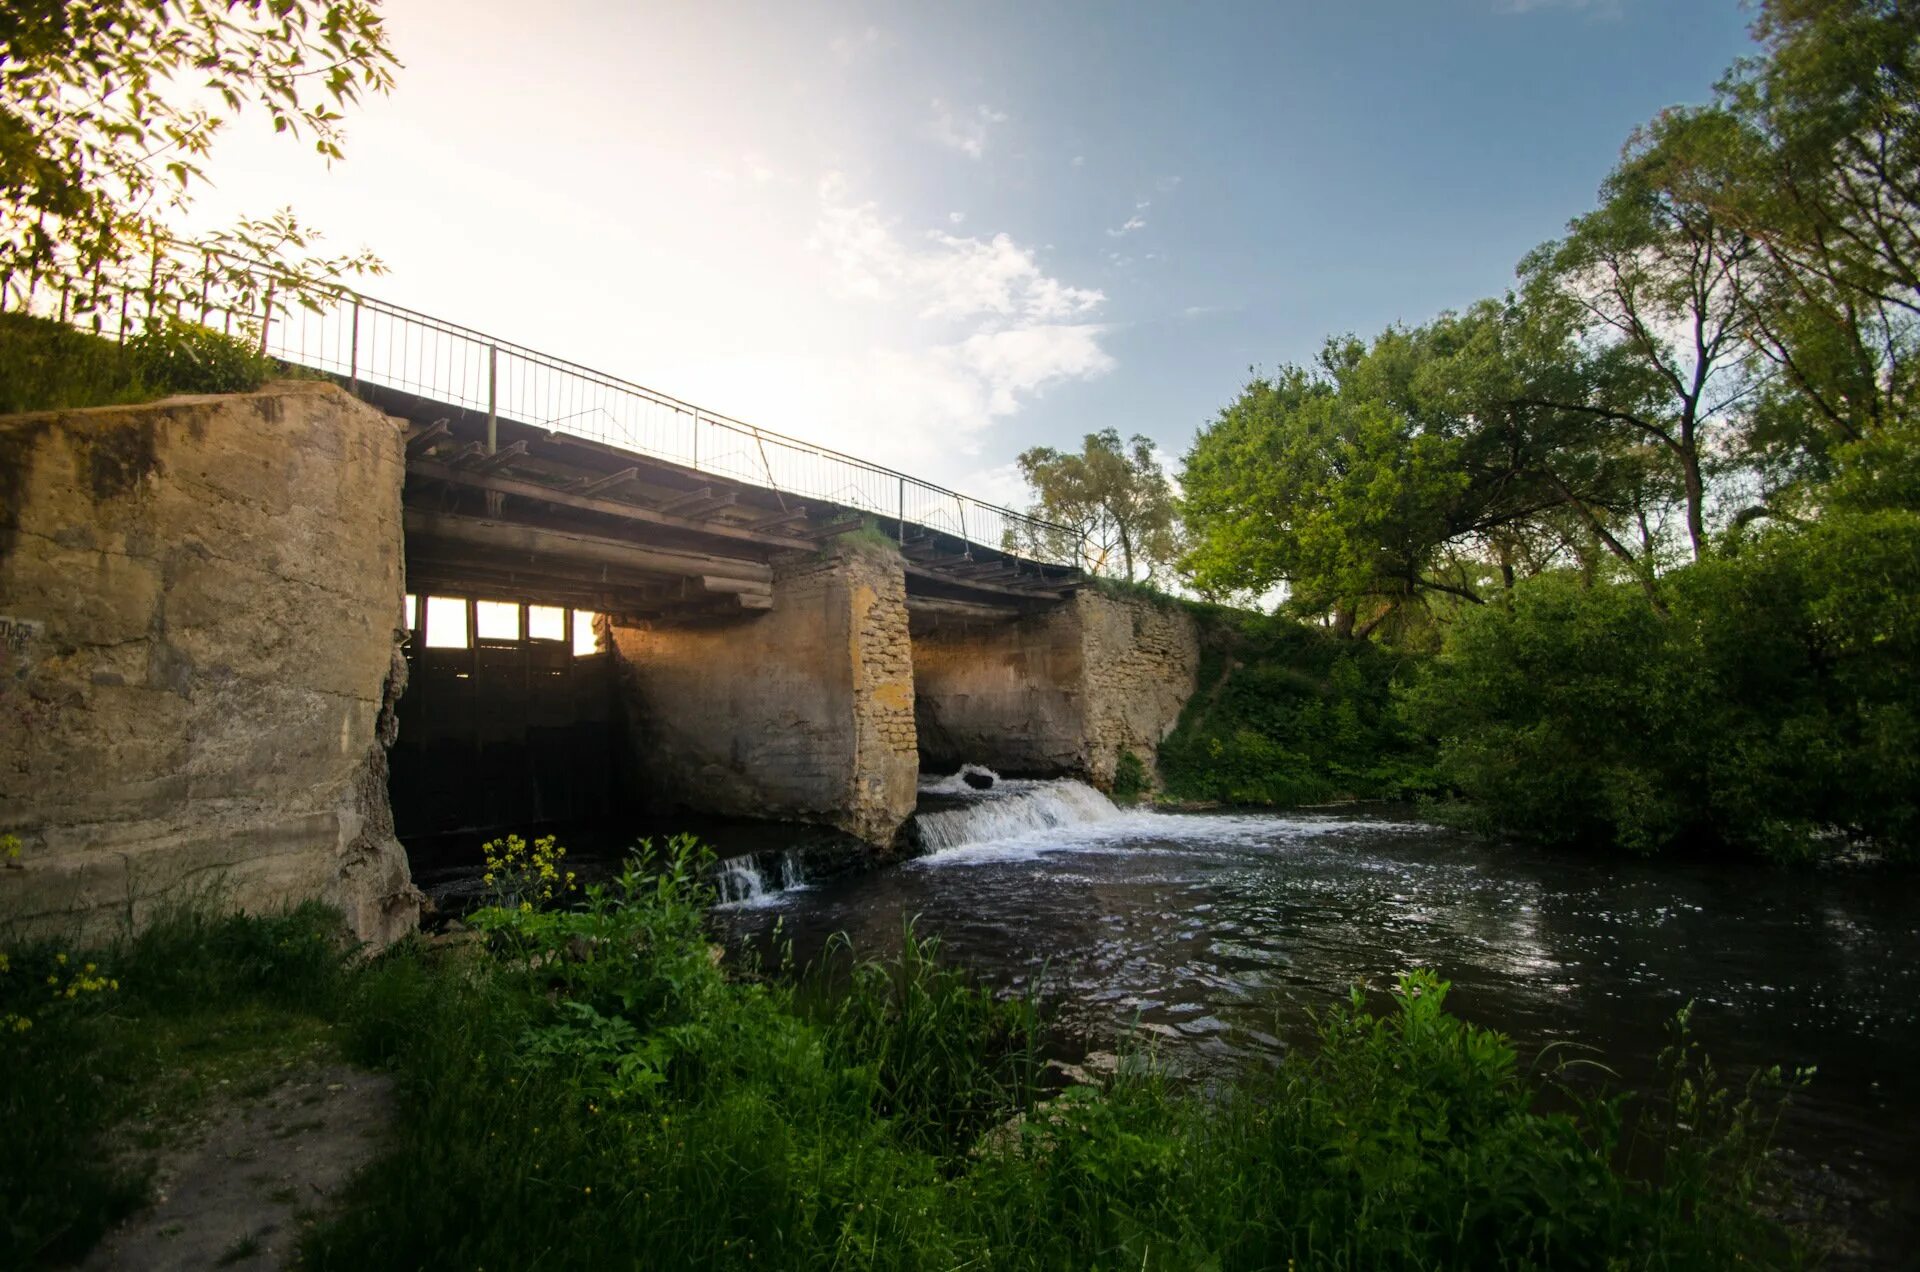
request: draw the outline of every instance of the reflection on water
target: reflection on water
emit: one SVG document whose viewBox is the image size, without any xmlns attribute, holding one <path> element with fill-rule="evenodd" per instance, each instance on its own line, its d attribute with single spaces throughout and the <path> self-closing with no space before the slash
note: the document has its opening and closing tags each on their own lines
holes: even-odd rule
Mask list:
<svg viewBox="0 0 1920 1272">
<path fill-rule="evenodd" d="M 1920 1208 L 1920 1084 L 1910 1060 L 1920 1048 L 1920 890 L 1912 880 L 1862 872 L 1789 873 L 1756 867 L 1537 854 L 1486 844 L 1415 821 L 1368 815 L 1169 815 L 1092 806 L 1074 783 L 999 783 L 970 825 L 942 824 L 929 856 L 715 916 L 738 945 L 764 947 L 777 920 L 802 962 L 842 930 L 867 954 L 897 949 L 904 920 L 941 939 L 949 956 L 1008 989 L 1039 985 L 1066 1029 L 1093 1038 L 1138 1028 L 1175 1064 L 1210 1070 L 1293 1045 L 1310 1034 L 1309 1012 L 1333 1004 L 1354 982 L 1380 989 L 1410 966 L 1430 966 L 1455 984 L 1450 1004 L 1465 1017 L 1509 1032 L 1525 1052 L 1558 1038 L 1596 1045 L 1628 1085 L 1648 1086 L 1667 1019 L 1692 999 L 1696 1034 L 1733 1081 L 1755 1065 L 1818 1065 L 1816 1084 L 1792 1109 L 1782 1138 L 1797 1167 L 1886 1257 L 1920 1239 L 1910 1213 Z"/>
</svg>

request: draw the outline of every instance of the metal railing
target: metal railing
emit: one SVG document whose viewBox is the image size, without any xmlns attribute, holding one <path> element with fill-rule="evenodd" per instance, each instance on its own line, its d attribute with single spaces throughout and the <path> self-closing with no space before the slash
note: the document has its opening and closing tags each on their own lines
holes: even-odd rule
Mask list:
<svg viewBox="0 0 1920 1272">
<path fill-rule="evenodd" d="M 788 497 L 829 501 L 873 515 L 884 530 L 903 539 L 915 526 L 940 531 L 967 543 L 1058 565 L 1078 565 L 1082 550 L 1077 530 L 970 497 L 905 473 L 750 424 L 615 376 L 328 282 L 322 284 L 254 263 L 186 264 L 164 252 L 149 271 L 120 282 L 43 275 L 7 298 L 7 308 L 24 308 L 121 341 L 166 315 L 195 320 L 256 342 L 260 352 L 291 365 L 334 375 L 356 392 L 364 386 L 383 387 L 486 414 L 490 429 L 499 418 L 592 439 L 708 474 L 763 486 Z"/>
</svg>

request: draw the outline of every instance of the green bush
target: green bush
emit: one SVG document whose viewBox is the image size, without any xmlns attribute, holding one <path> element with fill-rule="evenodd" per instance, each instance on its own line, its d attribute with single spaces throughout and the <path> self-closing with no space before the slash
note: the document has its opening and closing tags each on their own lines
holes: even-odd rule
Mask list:
<svg viewBox="0 0 1920 1272">
<path fill-rule="evenodd" d="M 16 313 L 0 314 L 0 414 L 117 404 L 144 400 L 150 395 L 136 380 L 125 350 L 112 341 L 84 333 L 54 321 Z"/>
<path fill-rule="evenodd" d="M 0 314 L 0 414 L 136 403 L 175 393 L 230 393 L 255 391 L 270 379 L 289 373 L 273 360 L 259 355 L 252 344 L 198 324 L 166 319 L 122 344 L 50 320 L 21 314 Z"/>
<path fill-rule="evenodd" d="M 1408 720 L 1439 741 L 1441 773 L 1473 801 L 1476 815 L 1497 830 L 1540 841 L 1612 845 L 1647 854 L 1683 844 L 1797 858 L 1852 840 L 1910 853 L 1920 830 L 1920 668 L 1920 513 L 1884 508 L 1870 513 L 1835 510 L 1809 527 L 1775 529 L 1662 579 L 1663 615 L 1631 584 L 1586 586 L 1571 576 L 1538 577 L 1515 588 L 1510 607 L 1491 606 L 1464 615 L 1448 634 L 1443 651 L 1404 696 Z"/>
<path fill-rule="evenodd" d="M 1133 803 L 1149 790 L 1151 784 L 1143 761 L 1132 750 L 1122 750 L 1117 757 L 1111 789 L 1112 797 L 1123 803 Z"/>
<path fill-rule="evenodd" d="M 126 342 L 133 372 L 140 382 L 156 393 L 210 394 L 252 392 L 276 375 L 276 363 L 257 352 L 252 343 L 196 323 L 167 318 Z"/>
<path fill-rule="evenodd" d="M 1196 606 L 1203 638 L 1199 683 L 1173 734 L 1158 748 L 1159 769 L 1168 794 L 1179 799 L 1285 806 L 1348 798 L 1404 798 L 1432 788 L 1431 755 L 1397 715 L 1391 688 L 1417 658 L 1365 641 L 1346 640 L 1288 618 Z"/>
</svg>

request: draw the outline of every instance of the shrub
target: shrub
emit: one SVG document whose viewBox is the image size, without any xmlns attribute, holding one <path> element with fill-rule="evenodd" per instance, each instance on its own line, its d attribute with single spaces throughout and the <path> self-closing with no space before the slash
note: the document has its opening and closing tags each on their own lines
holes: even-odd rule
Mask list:
<svg viewBox="0 0 1920 1272">
<path fill-rule="evenodd" d="M 1283 806 L 1347 798 L 1403 798 L 1431 788 L 1430 754 L 1397 715 L 1391 689 L 1416 658 L 1366 641 L 1348 640 L 1284 617 L 1200 607 L 1202 655 L 1198 686 L 1175 730 L 1157 751 L 1164 789 L 1175 798 Z"/>
<path fill-rule="evenodd" d="M 1124 803 L 1133 803 L 1149 790 L 1150 782 L 1143 761 L 1132 751 L 1123 749 L 1117 757 L 1111 792 L 1114 798 Z"/>
<path fill-rule="evenodd" d="M 1865 513 L 1835 511 L 1806 529 L 1777 529 L 1663 578 L 1664 615 L 1629 584 L 1587 586 L 1569 576 L 1543 576 L 1516 587 L 1510 608 L 1490 606 L 1460 617 L 1440 654 L 1403 696 L 1408 720 L 1439 741 L 1441 773 L 1475 802 L 1477 815 L 1495 829 L 1538 841 L 1611 845 L 1646 854 L 1684 843 L 1797 858 L 1851 838 L 1908 853 L 1920 828 L 1920 681 L 1915 677 L 1920 622 L 1920 514 L 1891 509 Z"/>
<path fill-rule="evenodd" d="M 138 380 L 154 393 L 234 393 L 255 391 L 276 374 L 276 363 L 259 353 L 251 343 L 199 324 L 177 319 L 167 319 L 154 324 L 127 342 L 131 367 Z"/>
<path fill-rule="evenodd" d="M 250 343 L 197 324 L 167 319 L 120 344 L 47 319 L 20 314 L 0 314 L 0 414 L 135 403 L 174 393 L 226 393 L 255 391 L 270 379 L 290 373 L 259 354 Z"/>
</svg>

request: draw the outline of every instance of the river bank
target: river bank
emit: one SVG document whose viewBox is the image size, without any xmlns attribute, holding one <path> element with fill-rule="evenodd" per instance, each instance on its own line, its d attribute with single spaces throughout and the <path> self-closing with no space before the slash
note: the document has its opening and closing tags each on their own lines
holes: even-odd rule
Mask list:
<svg viewBox="0 0 1920 1272">
<path fill-rule="evenodd" d="M 97 965 L 123 987 L 54 1007 L 8 1044 L 8 1123 L 36 1130 L 4 1193 L 20 1214 L 86 1166 L 97 1126 L 73 1120 L 101 1044 L 192 1015 L 191 1003 L 292 1002 L 351 1060 L 393 1073 L 400 1112 L 392 1145 L 302 1245 L 307 1267 L 601 1265 L 644 1257 L 655 1266 L 1150 1267 L 1475 1263 L 1526 1258 L 1576 1266 L 1609 1256 L 1682 1266 L 1791 1263 L 1795 1250 L 1753 1204 L 1772 1184 L 1760 1153 L 1766 1126 L 1733 1107 L 1643 1109 L 1621 1125 L 1597 1105 L 1546 1106 L 1547 1076 L 1525 1072 L 1499 1037 L 1446 1013 L 1446 986 L 1421 973 L 1373 1007 L 1360 1002 L 1326 1013 L 1314 1044 L 1201 1090 L 1136 1061 L 1103 1085 L 1059 1091 L 1040 1064 L 1044 1034 L 1034 999 L 994 995 L 909 941 L 894 959 L 853 965 L 831 980 L 731 974 L 710 952 L 708 869 L 684 842 L 575 911 L 483 910 L 472 919 L 484 938 L 409 943 L 370 964 L 346 964 L 312 910 L 297 922 L 205 919 L 163 952 L 184 1000 L 159 995 L 160 972 L 133 945 Z M 14 969 L 37 979 L 39 950 L 20 952 Z M 69 1214 L 60 1230 L 77 1240 L 90 1216 Z"/>
</svg>

